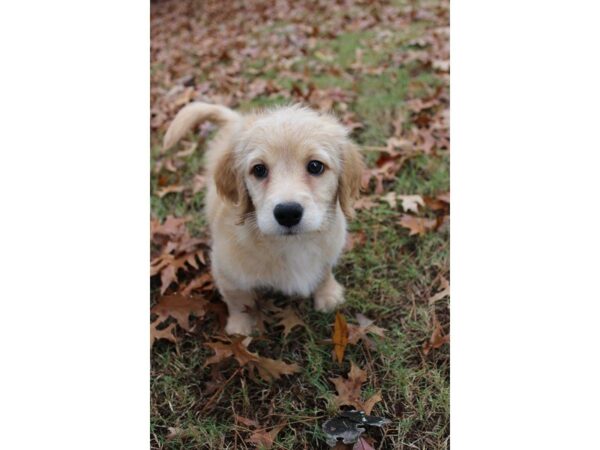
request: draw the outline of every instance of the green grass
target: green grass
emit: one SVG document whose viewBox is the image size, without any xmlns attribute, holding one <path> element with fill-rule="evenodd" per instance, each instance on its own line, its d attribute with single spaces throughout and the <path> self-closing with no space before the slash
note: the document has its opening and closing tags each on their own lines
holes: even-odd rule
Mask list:
<svg viewBox="0 0 600 450">
<path fill-rule="evenodd" d="M 233 413 L 253 419 L 270 428 L 285 420 L 289 424 L 279 433 L 274 449 L 326 448 L 320 425 L 337 411 L 332 401 L 335 390 L 329 378 L 348 374 L 351 360 L 368 370 L 369 380 L 364 386 L 364 395 L 381 390 L 384 400 L 376 405 L 373 413 L 390 418 L 393 423 L 382 432 L 370 433 L 384 449 L 448 449 L 449 425 L 449 349 L 447 345 L 424 356 L 420 349 L 431 334 L 432 308 L 427 304 L 439 273 L 447 273 L 449 265 L 449 237 L 447 231 L 411 236 L 397 224 L 401 211 L 383 202 L 373 209 L 359 212 L 349 226 L 351 231 L 365 231 L 366 243 L 343 255 L 335 271 L 336 277 L 346 288 L 346 303 L 339 309 L 351 322 L 357 312 L 363 313 L 388 330 L 384 339 L 374 338 L 375 348 L 369 350 L 364 345 L 348 346 L 344 363 L 340 365 L 332 360 L 331 346 L 322 341 L 330 338 L 334 315 L 314 312 L 310 301 L 297 302 L 277 296 L 277 304 L 295 303 L 308 329 L 297 328 L 285 339 L 279 329 L 268 327 L 265 340 L 256 340 L 250 349 L 263 355 L 301 364 L 302 372 L 270 384 L 235 373 L 238 367 L 234 362 L 221 371 L 225 380 L 232 378 L 212 407 L 204 409 L 211 396 L 206 392 L 211 370 L 202 364 L 211 352 L 202 345 L 216 328 L 215 319 L 208 319 L 200 331 L 176 344 L 159 341 L 152 350 L 151 394 L 151 438 L 153 449 L 209 449 L 254 448 L 244 440 L 249 436 L 248 428 L 235 426 Z M 405 113 L 403 105 L 409 94 L 409 82 L 418 80 L 421 90 L 410 95 L 424 95 L 439 85 L 439 80 L 425 69 L 386 66 L 380 75 L 356 75 L 353 83 L 342 77 L 319 73 L 310 78 L 319 88 L 336 86 L 347 88 L 353 84 L 357 96 L 348 106 L 366 125 L 354 134 L 356 141 L 367 146 L 383 146 L 392 131 L 392 120 Z M 349 73 L 358 47 L 363 49 L 363 63 L 376 67 L 424 31 L 428 24 L 419 22 L 410 28 L 393 32 L 382 42 L 374 31 L 343 33 L 332 39 L 321 39 L 314 51 L 295 63 L 298 68 L 311 67 L 316 52 L 334 57 L 333 63 Z M 449 190 L 449 155 L 442 153 L 436 155 L 420 155 L 407 161 L 387 190 L 403 194 L 435 195 Z M 202 213 L 203 193 L 190 197 L 180 193 L 157 197 L 159 174 L 151 173 L 152 214 L 156 217 L 191 215 L 193 220 L 188 224 L 192 235 L 206 235 L 206 221 Z M 176 174 L 162 171 L 168 183 L 188 184 L 202 169 L 204 140 L 198 144 L 198 151 L 186 158 Z M 285 98 L 259 97 L 239 103 L 242 110 L 285 103 Z M 449 322 L 448 299 L 437 303 L 434 310 L 445 327 Z M 291 81 L 270 72 L 261 76 L 275 78 L 282 86 L 291 87 Z M 153 164 L 165 157 L 155 147 L 152 152 Z M 263 68 L 267 63 L 257 59 L 247 69 Z M 168 439 L 169 427 L 182 429 L 174 438 Z M 167 156 L 181 150 L 180 146 L 168 151 Z M 156 132 L 152 142 L 159 142 L 161 137 Z"/>
</svg>

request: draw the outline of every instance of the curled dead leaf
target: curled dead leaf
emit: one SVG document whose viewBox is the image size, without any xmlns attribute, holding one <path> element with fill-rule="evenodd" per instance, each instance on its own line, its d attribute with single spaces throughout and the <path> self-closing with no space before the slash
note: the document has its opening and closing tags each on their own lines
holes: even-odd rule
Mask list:
<svg viewBox="0 0 600 450">
<path fill-rule="evenodd" d="M 344 316 L 338 311 L 336 313 L 332 340 L 334 347 L 334 353 L 335 357 L 340 364 L 343 360 L 346 346 L 348 342 L 348 328 L 347 323 Z"/>
</svg>

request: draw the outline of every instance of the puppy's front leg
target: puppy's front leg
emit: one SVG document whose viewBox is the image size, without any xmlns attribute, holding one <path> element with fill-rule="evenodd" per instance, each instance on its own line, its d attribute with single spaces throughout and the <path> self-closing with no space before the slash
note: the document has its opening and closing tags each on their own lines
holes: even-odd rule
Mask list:
<svg viewBox="0 0 600 450">
<path fill-rule="evenodd" d="M 254 307 L 255 303 L 254 292 L 234 289 L 221 289 L 221 293 L 228 308 L 229 315 L 225 329 L 227 334 L 238 334 L 247 336 L 251 334 L 255 324 L 255 319 L 247 313 L 245 311 Z"/>
<path fill-rule="evenodd" d="M 326 312 L 334 310 L 336 306 L 344 302 L 343 288 L 335 279 L 330 269 L 322 282 L 317 288 L 314 294 L 314 306 L 317 311 Z"/>
</svg>

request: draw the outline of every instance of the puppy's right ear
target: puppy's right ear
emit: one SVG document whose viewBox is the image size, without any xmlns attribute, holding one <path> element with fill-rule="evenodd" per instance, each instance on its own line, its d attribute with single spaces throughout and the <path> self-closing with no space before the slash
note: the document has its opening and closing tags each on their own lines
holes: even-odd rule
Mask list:
<svg viewBox="0 0 600 450">
<path fill-rule="evenodd" d="M 254 207 L 244 182 L 243 177 L 238 168 L 235 159 L 233 148 L 229 148 L 219 156 L 214 167 L 214 179 L 218 195 L 237 206 L 240 214 L 240 219 L 238 224 L 243 224 L 247 214 L 253 211 Z"/>
</svg>

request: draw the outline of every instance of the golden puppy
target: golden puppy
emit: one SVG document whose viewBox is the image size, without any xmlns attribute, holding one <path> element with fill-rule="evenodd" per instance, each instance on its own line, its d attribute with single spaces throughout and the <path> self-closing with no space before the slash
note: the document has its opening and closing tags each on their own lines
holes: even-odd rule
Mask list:
<svg viewBox="0 0 600 450">
<path fill-rule="evenodd" d="M 239 114 L 223 106 L 200 103 L 192 103 L 183 108 L 175 117 L 164 138 L 164 147 L 169 148 L 195 126 L 206 120 L 218 123 L 222 128 L 209 146 L 207 154 L 207 180 L 206 211 L 212 235 L 212 273 L 229 311 L 226 333 L 249 335 L 254 325 L 252 317 L 245 312 L 254 305 L 255 288 L 272 288 L 289 295 L 313 296 L 315 309 L 328 312 L 343 302 L 343 287 L 334 279 L 332 268 L 341 254 L 346 238 L 346 218 L 352 214 L 352 202 L 358 196 L 363 163 L 357 147 L 348 139 L 348 132 L 335 118 L 298 106 L 284 107 L 246 115 Z"/>
</svg>

